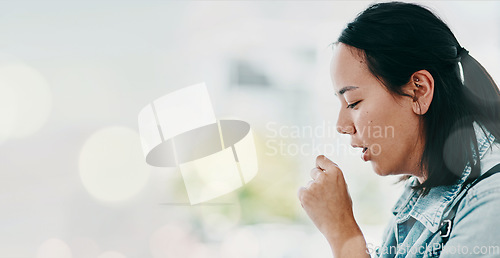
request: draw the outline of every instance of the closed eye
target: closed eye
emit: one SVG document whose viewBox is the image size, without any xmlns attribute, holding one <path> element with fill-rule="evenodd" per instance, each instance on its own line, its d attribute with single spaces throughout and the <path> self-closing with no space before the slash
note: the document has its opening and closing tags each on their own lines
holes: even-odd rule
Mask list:
<svg viewBox="0 0 500 258">
<path fill-rule="evenodd" d="M 354 108 L 357 104 L 361 102 L 361 101 L 361 100 L 354 103 L 347 105 L 348 110 L 350 107 L 350 109 Z"/>
</svg>

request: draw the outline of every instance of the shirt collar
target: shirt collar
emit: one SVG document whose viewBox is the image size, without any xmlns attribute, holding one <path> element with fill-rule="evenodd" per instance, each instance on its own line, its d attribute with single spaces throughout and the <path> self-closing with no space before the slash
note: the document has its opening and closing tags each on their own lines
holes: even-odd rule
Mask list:
<svg viewBox="0 0 500 258">
<path fill-rule="evenodd" d="M 436 232 L 438 229 L 445 210 L 453 201 L 458 194 L 463 184 L 468 177 L 471 171 L 471 166 L 468 164 L 465 168 L 460 179 L 453 185 L 449 185 L 433 187 L 426 196 L 420 196 L 420 191 L 415 191 L 410 187 L 417 184 L 417 178 L 413 177 L 405 184 L 405 190 L 393 208 L 393 214 L 396 215 L 396 221 L 399 223 L 406 221 L 410 216 L 421 222 L 426 228 L 432 232 Z M 483 132 L 476 122 L 474 122 L 474 128 L 478 142 L 478 147 L 480 159 L 483 159 L 486 152 L 495 138 L 489 131 Z"/>
</svg>

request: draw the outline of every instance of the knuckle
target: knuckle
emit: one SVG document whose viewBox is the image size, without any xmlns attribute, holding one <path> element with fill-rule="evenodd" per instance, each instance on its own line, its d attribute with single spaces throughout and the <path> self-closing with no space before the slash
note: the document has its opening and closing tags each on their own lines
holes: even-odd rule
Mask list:
<svg viewBox="0 0 500 258">
<path fill-rule="evenodd" d="M 298 190 L 297 194 L 298 198 L 302 203 L 304 199 L 304 196 L 305 198 L 307 192 L 307 188 L 304 187 L 300 187 Z"/>
<path fill-rule="evenodd" d="M 297 192 L 297 195 L 300 199 L 302 197 L 304 189 L 304 187 L 300 187 Z"/>
<path fill-rule="evenodd" d="M 314 178 L 316 172 L 314 167 L 312 170 L 311 168 L 310 175 L 310 176 Z"/>
<path fill-rule="evenodd" d="M 310 175 L 313 179 L 317 179 L 321 177 L 322 172 L 321 170 L 317 168 L 313 168 L 310 173 Z"/>
</svg>

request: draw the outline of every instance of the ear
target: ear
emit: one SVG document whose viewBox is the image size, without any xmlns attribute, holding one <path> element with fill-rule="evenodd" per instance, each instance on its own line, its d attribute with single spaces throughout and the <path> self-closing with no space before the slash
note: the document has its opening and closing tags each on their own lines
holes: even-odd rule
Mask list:
<svg viewBox="0 0 500 258">
<path fill-rule="evenodd" d="M 431 103 L 433 99 L 434 87 L 434 80 L 431 74 L 426 70 L 420 70 L 412 74 L 410 81 L 406 87 L 405 92 L 410 95 L 413 99 L 412 108 L 415 114 L 420 115 L 424 115 L 429 109 Z"/>
</svg>

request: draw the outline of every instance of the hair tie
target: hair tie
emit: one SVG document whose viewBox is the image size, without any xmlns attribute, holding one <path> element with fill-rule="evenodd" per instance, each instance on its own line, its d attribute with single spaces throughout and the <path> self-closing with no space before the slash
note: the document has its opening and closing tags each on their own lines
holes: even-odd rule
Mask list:
<svg viewBox="0 0 500 258">
<path fill-rule="evenodd" d="M 458 50 L 458 56 L 463 57 L 469 55 L 469 51 L 466 49 L 462 47 L 461 46 Z"/>
</svg>

